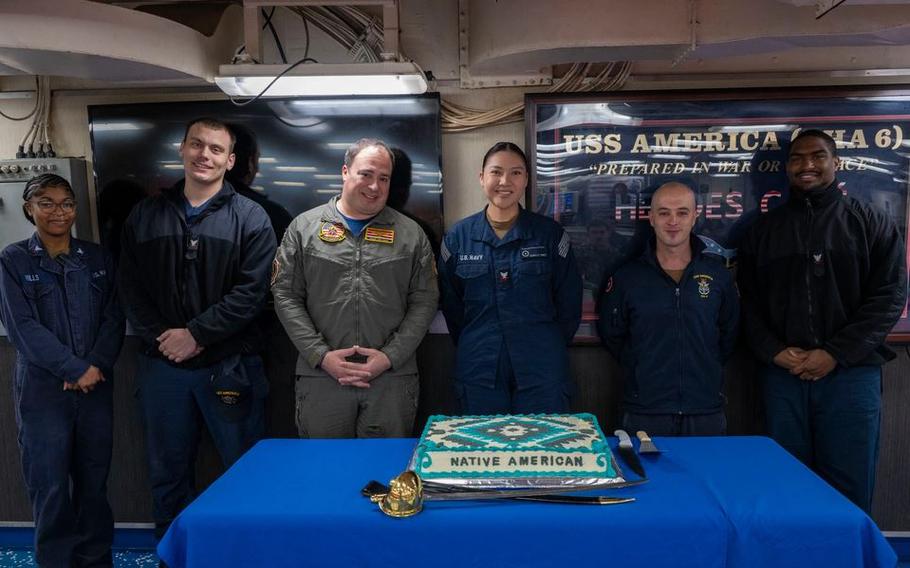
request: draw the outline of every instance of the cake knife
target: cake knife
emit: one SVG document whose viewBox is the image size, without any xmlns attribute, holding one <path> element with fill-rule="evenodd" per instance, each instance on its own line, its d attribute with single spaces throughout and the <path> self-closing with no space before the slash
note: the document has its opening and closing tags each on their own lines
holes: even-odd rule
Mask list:
<svg viewBox="0 0 910 568">
<path fill-rule="evenodd" d="M 628 434 L 623 429 L 616 429 L 613 434 L 619 438 L 618 452 L 628 466 L 637 474 L 642 478 L 646 478 L 645 470 L 635 450 Z"/>
</svg>

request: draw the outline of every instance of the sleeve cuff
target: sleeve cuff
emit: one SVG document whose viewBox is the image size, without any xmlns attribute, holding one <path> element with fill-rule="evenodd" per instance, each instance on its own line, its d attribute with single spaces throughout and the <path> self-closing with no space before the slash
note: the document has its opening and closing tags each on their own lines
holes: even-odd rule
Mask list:
<svg viewBox="0 0 910 568">
<path fill-rule="evenodd" d="M 832 356 L 840 366 L 845 367 L 850 367 L 849 363 L 844 356 L 843 352 L 831 343 L 829 342 L 824 344 L 822 348 Z"/>
<path fill-rule="evenodd" d="M 311 368 L 315 369 L 319 368 L 319 366 L 324 357 L 329 350 L 328 348 L 323 348 L 311 352 L 306 358 L 307 363 L 309 364 Z"/>
<path fill-rule="evenodd" d="M 774 365 L 774 357 L 781 351 L 785 349 L 785 345 L 774 342 L 765 341 L 762 347 L 764 351 L 761 358 L 765 364 Z"/>
<path fill-rule="evenodd" d="M 87 371 L 90 366 L 90 363 L 76 357 L 72 357 L 64 366 L 63 371 L 64 381 L 75 384 L 81 376 Z"/>
<path fill-rule="evenodd" d="M 391 364 L 390 370 L 398 369 L 403 363 L 396 355 L 396 350 L 392 349 L 391 350 L 387 348 L 380 349 L 386 356 L 389 360 Z"/>
<path fill-rule="evenodd" d="M 194 321 L 187 322 L 187 329 L 194 339 L 198 345 L 204 347 L 208 345 L 208 342 L 204 341 L 204 334 L 199 327 Z"/>
</svg>

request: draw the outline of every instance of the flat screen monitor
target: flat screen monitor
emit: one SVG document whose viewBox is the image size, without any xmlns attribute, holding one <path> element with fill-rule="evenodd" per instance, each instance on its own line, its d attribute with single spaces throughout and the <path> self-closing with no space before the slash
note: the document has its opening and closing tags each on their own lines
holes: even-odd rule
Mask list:
<svg viewBox="0 0 910 568">
<path fill-rule="evenodd" d="M 172 185 L 184 176 L 178 151 L 188 120 L 207 115 L 239 126 L 254 134 L 258 144 L 258 172 L 248 184 L 258 197 L 273 204 L 272 211 L 286 212 L 287 222 L 298 214 L 323 203 L 342 191 L 341 171 L 345 150 L 351 143 L 363 137 L 378 138 L 398 149 L 389 203 L 417 219 L 437 244 L 441 238 L 443 228 L 441 163 L 440 106 L 438 94 L 415 97 L 375 97 L 267 100 L 238 107 L 229 101 L 204 101 L 90 106 L 88 110 L 96 180 L 99 196 L 99 222 L 102 238 L 115 248 L 125 214 L 140 198 Z"/>
</svg>

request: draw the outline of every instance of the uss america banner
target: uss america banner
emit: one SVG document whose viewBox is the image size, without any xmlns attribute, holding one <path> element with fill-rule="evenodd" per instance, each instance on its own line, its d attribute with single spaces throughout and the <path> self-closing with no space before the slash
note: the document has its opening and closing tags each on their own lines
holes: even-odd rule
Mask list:
<svg viewBox="0 0 910 568">
<path fill-rule="evenodd" d="M 837 141 L 840 165 L 836 175 L 842 192 L 873 203 L 893 217 L 906 243 L 908 218 L 908 169 L 910 165 L 910 91 L 825 89 L 809 90 L 777 90 L 738 90 L 718 92 L 618 93 L 578 96 L 528 95 L 526 103 L 526 143 L 532 168 L 527 207 L 560 221 L 569 233 L 585 282 L 584 318 L 576 338 L 583 341 L 596 339 L 594 301 L 604 280 L 624 260 L 640 253 L 651 233 L 647 219 L 652 191 L 667 181 L 680 181 L 693 188 L 697 196 L 698 220 L 694 232 L 733 269 L 736 261 L 736 248 L 745 228 L 760 214 L 783 203 L 788 197 L 786 159 L 789 142 L 799 131 L 813 127 L 826 131 Z M 906 309 L 889 340 L 910 340 L 910 325 Z"/>
</svg>

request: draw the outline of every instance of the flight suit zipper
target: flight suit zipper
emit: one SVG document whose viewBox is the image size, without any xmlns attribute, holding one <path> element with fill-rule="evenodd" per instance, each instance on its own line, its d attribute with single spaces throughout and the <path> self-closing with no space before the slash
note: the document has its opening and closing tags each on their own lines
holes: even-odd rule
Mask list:
<svg viewBox="0 0 910 568">
<path fill-rule="evenodd" d="M 355 344 L 360 345 L 362 341 L 361 336 L 359 315 L 361 300 L 361 266 L 362 254 L 361 249 L 363 241 L 363 234 L 367 227 L 364 227 L 356 238 L 355 243 L 354 287 L 354 330 Z"/>
</svg>

